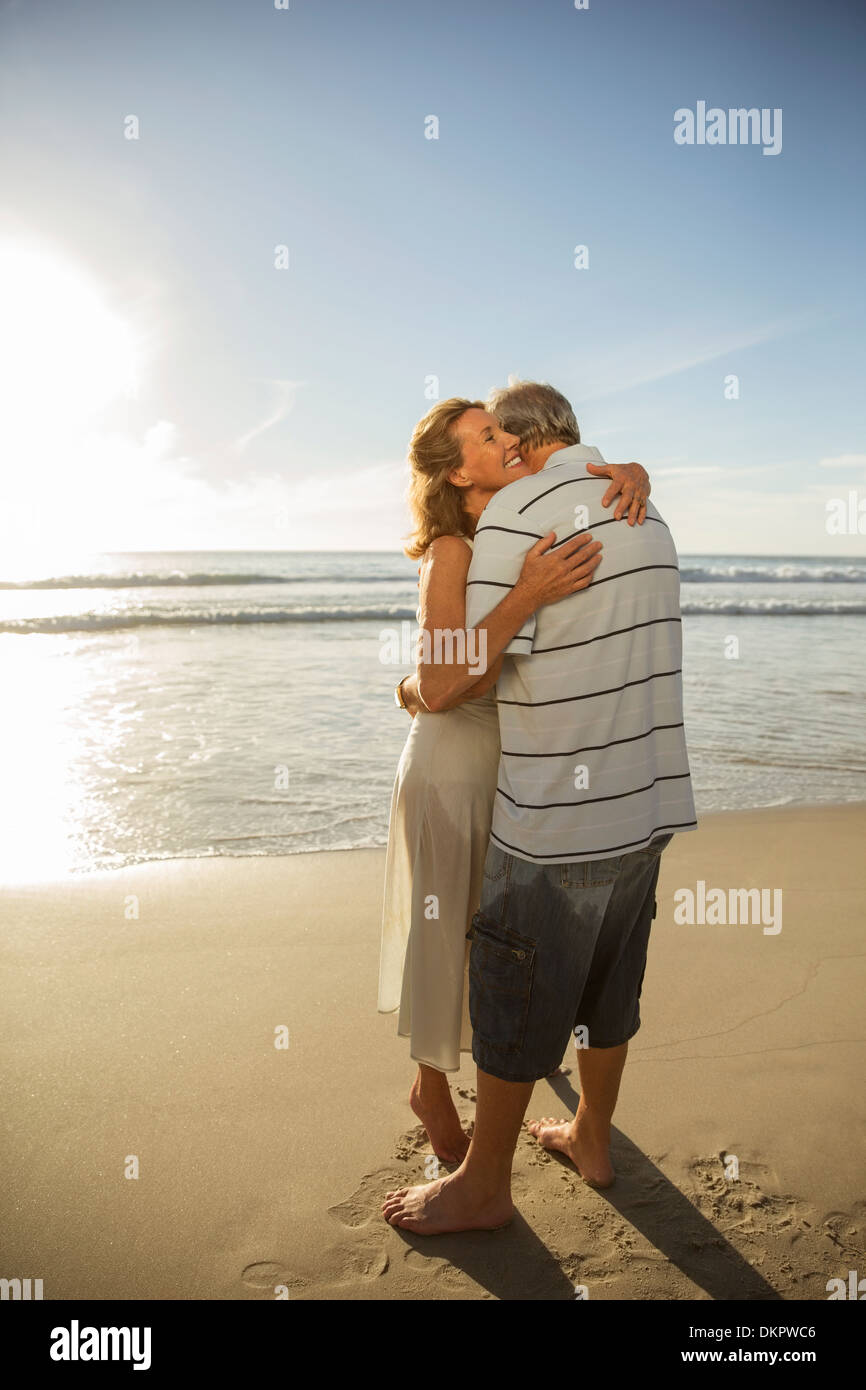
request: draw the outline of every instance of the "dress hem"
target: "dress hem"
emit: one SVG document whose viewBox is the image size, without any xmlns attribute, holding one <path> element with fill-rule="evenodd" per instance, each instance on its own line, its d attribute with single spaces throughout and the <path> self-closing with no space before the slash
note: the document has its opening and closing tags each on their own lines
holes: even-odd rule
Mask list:
<svg viewBox="0 0 866 1390">
<path fill-rule="evenodd" d="M 416 1056 L 410 1049 L 410 1058 L 419 1064 L 428 1066 L 437 1071 L 448 1074 L 457 1072 L 461 1070 L 462 1063 L 454 1067 L 444 1067 L 432 1062 L 425 1058 Z M 471 1045 L 457 1049 L 462 1054 L 468 1054 L 471 1058 L 472 1052 Z M 411 1034 L 398 1032 L 397 1036 L 404 1038 L 411 1037 Z"/>
</svg>

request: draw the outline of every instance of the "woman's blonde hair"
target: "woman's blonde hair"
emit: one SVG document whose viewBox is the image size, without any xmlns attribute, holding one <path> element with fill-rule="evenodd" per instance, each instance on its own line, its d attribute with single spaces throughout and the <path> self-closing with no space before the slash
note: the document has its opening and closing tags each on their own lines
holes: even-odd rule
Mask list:
<svg viewBox="0 0 866 1390">
<path fill-rule="evenodd" d="M 483 403 L 462 398 L 450 398 L 436 404 L 415 428 L 409 446 L 410 483 L 408 497 L 414 527 L 404 551 L 410 558 L 419 558 L 434 540 L 443 535 L 474 535 L 476 520 L 464 511 L 464 491 L 449 481 L 448 475 L 462 464 L 461 446 L 453 428 L 465 411 L 474 408 L 486 409 Z"/>
</svg>

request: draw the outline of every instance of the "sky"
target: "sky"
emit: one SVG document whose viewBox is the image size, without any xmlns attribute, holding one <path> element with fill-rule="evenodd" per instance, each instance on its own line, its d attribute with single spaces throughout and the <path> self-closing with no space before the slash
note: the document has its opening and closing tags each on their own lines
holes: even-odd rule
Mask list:
<svg viewBox="0 0 866 1390">
<path fill-rule="evenodd" d="M 587 0 L 436 0 L 201 0 L 0 0 L 0 546 L 6 556 L 49 557 L 60 550 L 398 549 L 407 531 L 405 453 L 413 426 L 439 396 L 481 397 L 512 375 L 552 382 L 573 401 L 583 438 L 613 462 L 642 461 L 682 553 L 866 555 L 866 469 L 863 239 L 866 131 L 859 82 L 866 45 L 866 8 L 856 0 Z M 774 111 L 781 145 L 676 143 L 677 111 Z M 846 501 L 847 531 L 827 534 L 828 504 Z"/>
</svg>

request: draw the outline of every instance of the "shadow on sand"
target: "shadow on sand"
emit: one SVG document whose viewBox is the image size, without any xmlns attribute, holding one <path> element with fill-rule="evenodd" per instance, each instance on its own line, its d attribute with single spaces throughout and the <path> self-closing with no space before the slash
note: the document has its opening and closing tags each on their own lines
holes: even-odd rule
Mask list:
<svg viewBox="0 0 866 1390">
<path fill-rule="evenodd" d="M 593 1190 L 592 1197 L 609 1205 L 690 1281 L 713 1300 L 779 1301 L 780 1296 L 625 1133 L 613 1128 L 612 1156 L 618 1179 L 610 1190 Z M 517 1210 L 512 1225 L 501 1231 L 419 1237 L 398 1227 L 391 1228 L 420 1255 L 447 1261 L 498 1300 L 575 1299 L 575 1284 Z M 575 1114 L 579 1098 L 566 1074 L 547 1079 L 565 1109 Z M 565 1156 L 551 1152 L 550 1159 L 574 1172 L 573 1166 Z"/>
</svg>

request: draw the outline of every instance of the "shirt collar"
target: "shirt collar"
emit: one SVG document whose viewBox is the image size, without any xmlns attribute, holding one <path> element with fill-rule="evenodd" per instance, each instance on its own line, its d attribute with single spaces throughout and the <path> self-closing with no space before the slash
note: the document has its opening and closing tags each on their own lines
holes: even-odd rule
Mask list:
<svg viewBox="0 0 866 1390">
<path fill-rule="evenodd" d="M 547 460 L 542 471 L 567 463 L 593 463 L 602 464 L 606 463 L 597 447 L 581 444 L 577 444 L 556 450 Z"/>
</svg>

